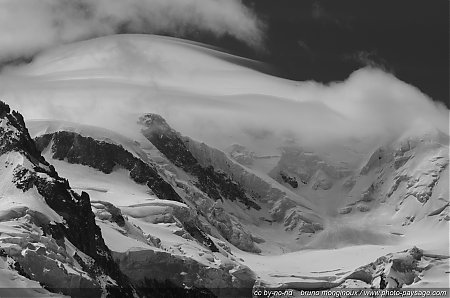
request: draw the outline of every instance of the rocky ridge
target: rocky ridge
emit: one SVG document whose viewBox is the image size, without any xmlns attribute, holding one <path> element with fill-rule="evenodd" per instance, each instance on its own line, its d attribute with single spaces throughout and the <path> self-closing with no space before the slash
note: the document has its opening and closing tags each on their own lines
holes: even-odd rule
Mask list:
<svg viewBox="0 0 450 298">
<path fill-rule="evenodd" d="M 1 143 L 0 152 L 5 163 L 2 170 L 2 180 L 10 178 L 10 183 L 18 189 L 12 193 L 22 193 L 26 196 L 31 195 L 37 199 L 41 197 L 52 211 L 60 218 L 56 222 L 46 215 L 27 206 L 10 209 L 3 214 L 2 221 L 19 220 L 22 224 L 19 233 L 6 234 L 0 239 L 1 245 L 9 256 L 16 260 L 22 267 L 24 272 L 51 289 L 60 289 L 68 294 L 76 295 L 68 285 L 75 285 L 75 288 L 90 288 L 94 297 L 102 293 L 114 296 L 131 297 L 134 291 L 127 278 L 120 271 L 102 237 L 101 231 L 95 223 L 95 217 L 91 210 L 89 196 L 84 192 L 79 194 L 71 189 L 68 181 L 60 177 L 53 167 L 43 158 L 36 147 L 27 130 L 22 116 L 18 112 L 10 111 L 9 105 L 0 102 L 0 133 Z M 42 270 L 43 263 L 47 267 L 51 266 L 54 270 Z"/>
</svg>

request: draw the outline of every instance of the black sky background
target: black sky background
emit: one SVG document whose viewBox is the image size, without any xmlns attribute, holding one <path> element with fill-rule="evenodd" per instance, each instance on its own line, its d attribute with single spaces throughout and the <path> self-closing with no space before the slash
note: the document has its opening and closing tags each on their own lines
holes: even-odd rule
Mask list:
<svg viewBox="0 0 450 298">
<path fill-rule="evenodd" d="M 449 107 L 449 0 L 243 0 L 245 4 L 253 9 L 266 25 L 265 49 L 256 51 L 231 38 L 217 38 L 200 35 L 191 37 L 196 40 L 216 45 L 236 54 L 266 62 L 273 66 L 277 75 L 294 80 L 314 80 L 322 82 L 338 81 L 346 79 L 353 71 L 367 65 L 377 66 L 390 72 L 400 79 L 415 86 L 435 100 L 443 102 Z"/>
</svg>

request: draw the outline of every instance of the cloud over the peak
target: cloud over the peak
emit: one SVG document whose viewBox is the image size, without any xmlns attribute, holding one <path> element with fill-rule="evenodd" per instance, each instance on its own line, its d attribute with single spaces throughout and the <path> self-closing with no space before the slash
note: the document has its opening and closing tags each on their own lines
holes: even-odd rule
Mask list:
<svg viewBox="0 0 450 298">
<path fill-rule="evenodd" d="M 355 72 L 346 80 L 325 85 L 317 82 L 295 82 L 261 73 L 241 65 L 239 59 L 228 59 L 230 55 L 177 39 L 144 35 L 115 35 L 67 45 L 42 53 L 26 65 L 5 68 L 0 74 L 0 98 L 22 113 L 25 119 L 45 119 L 69 121 L 106 128 L 136 140 L 142 137 L 136 123 L 139 116 L 146 112 L 161 114 L 173 128 L 188 136 L 223 150 L 236 142 L 261 155 L 277 155 L 281 146 L 295 144 L 357 167 L 364 157 L 380 146 L 411 138 L 422 138 L 426 135 L 444 144 L 449 136 L 449 111 L 445 106 L 435 103 L 418 89 L 399 80 L 394 76 L 381 70 L 368 67 Z"/>
<path fill-rule="evenodd" d="M 13 59 L 25 55 L 32 55 L 36 52 L 55 45 L 98 36 L 127 32 L 137 33 L 165 33 L 177 36 L 199 32 L 205 32 L 218 36 L 230 35 L 252 47 L 262 46 L 263 25 L 256 15 L 239 0 L 89 0 L 0 0 L 0 59 Z"/>
</svg>

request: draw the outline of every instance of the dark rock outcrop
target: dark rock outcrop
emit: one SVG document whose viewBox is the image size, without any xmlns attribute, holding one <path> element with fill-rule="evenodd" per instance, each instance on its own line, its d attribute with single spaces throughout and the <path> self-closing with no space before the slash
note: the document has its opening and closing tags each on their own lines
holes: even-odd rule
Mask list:
<svg viewBox="0 0 450 298">
<path fill-rule="evenodd" d="M 161 116 L 154 114 L 147 114 L 140 118 L 139 122 L 143 127 L 142 132 L 145 137 L 176 166 L 182 169 L 186 172 L 197 178 L 195 185 L 202 191 L 214 200 L 228 200 L 233 201 L 237 200 L 245 205 L 249 208 L 253 208 L 259 210 L 260 206 L 249 197 L 241 186 L 225 173 L 215 170 L 212 166 L 202 167 L 197 160 L 189 150 L 180 134 L 171 128 Z"/>
<path fill-rule="evenodd" d="M 170 184 L 165 181 L 158 173 L 156 169 L 139 159 L 119 145 L 97 140 L 73 132 L 62 131 L 40 136 L 35 139 L 38 149 L 41 151 L 48 147 L 50 144 L 54 159 L 65 160 L 70 163 L 86 165 L 99 170 L 107 174 L 111 173 L 116 166 L 122 167 L 130 171 L 130 176 L 136 183 L 145 184 L 161 199 L 177 201 L 182 202 L 182 200 Z"/>
<path fill-rule="evenodd" d="M 27 129 L 26 128 L 24 120 L 21 114 L 15 111 L 11 111 L 9 105 L 1 101 L 0 102 L 0 120 L 4 121 L 5 125 L 0 128 L 0 155 L 10 151 L 17 151 L 26 156 L 29 160 L 35 164 L 40 163 L 47 166 L 50 166 L 41 155 L 32 139 L 31 138 Z M 52 171 L 54 175 L 56 172 Z"/>
<path fill-rule="evenodd" d="M 96 224 L 94 215 L 91 210 L 89 197 L 84 191 L 81 195 L 71 190 L 69 183 L 66 179 L 59 177 L 55 170 L 42 156 L 31 138 L 21 115 L 17 112 L 12 112 L 7 104 L 0 102 L 0 119 L 1 123 L 0 132 L 0 155 L 15 152 L 20 153 L 34 165 L 33 170 L 20 166 L 15 169 L 12 183 L 25 192 L 34 186 L 50 208 L 51 208 L 63 218 L 63 223 L 42 223 L 43 232 L 48 232 L 56 241 L 58 245 L 64 247 L 66 238 L 81 251 L 93 259 L 95 263 L 87 264 L 80 260 L 80 264 L 86 267 L 86 271 L 94 277 L 107 274 L 117 282 L 117 286 L 105 286 L 110 295 L 116 297 L 132 297 L 134 291 L 127 279 L 121 272 L 119 268 L 112 258 L 110 251 L 104 242 L 100 229 Z M 27 271 L 26 261 L 23 270 Z M 18 262 L 25 261 L 19 257 Z"/>
</svg>

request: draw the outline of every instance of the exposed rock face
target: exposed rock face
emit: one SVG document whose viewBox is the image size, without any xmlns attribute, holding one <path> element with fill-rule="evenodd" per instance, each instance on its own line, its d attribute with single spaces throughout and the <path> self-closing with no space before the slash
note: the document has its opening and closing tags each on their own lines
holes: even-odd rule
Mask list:
<svg viewBox="0 0 450 298">
<path fill-rule="evenodd" d="M 131 298 L 133 291 L 127 279 L 120 271 L 103 240 L 100 230 L 95 223 L 95 217 L 91 210 L 89 196 L 84 192 L 80 195 L 70 189 L 68 181 L 58 176 L 54 168 L 46 162 L 37 149 L 26 128 L 22 117 L 19 113 L 10 111 L 8 106 L 0 101 L 0 155 L 7 154 L 14 156 L 23 156 L 31 163 L 31 167 L 18 165 L 14 168 L 11 183 L 15 184 L 17 188 L 25 192 L 35 189 L 40 196 L 44 199 L 46 204 L 62 218 L 62 223 L 53 222 L 47 219 L 45 215 L 21 208 L 21 212 L 16 212 L 15 216 L 28 216 L 28 220 L 24 217 L 25 221 L 33 223 L 46 234 L 50 235 L 46 243 L 53 243 L 54 248 L 62 253 L 61 258 L 64 258 L 65 238 L 93 261 L 88 263 L 79 258 L 78 262 L 89 275 L 94 278 L 94 282 L 90 284 L 100 292 L 106 290 L 112 295 Z M 56 260 L 53 264 L 46 255 L 51 255 L 50 260 L 58 259 L 55 251 L 45 248 L 35 250 L 28 248 L 24 253 L 14 255 L 27 274 L 34 277 L 51 288 L 64 287 L 65 283 L 49 282 L 54 280 L 50 275 L 58 271 L 42 271 L 42 267 L 35 265 L 43 263 L 57 265 Z M 101 276 L 110 276 L 116 285 L 110 284 L 100 285 L 95 280 Z M 83 278 L 73 285 L 84 285 Z M 25 249 L 19 245 L 18 250 Z M 70 283 L 74 281 L 65 280 Z"/>
<path fill-rule="evenodd" d="M 21 114 L 15 111 L 11 111 L 9 106 L 0 100 L 0 117 L 1 121 L 0 132 L 0 155 L 10 151 L 17 151 L 23 154 L 28 158 L 35 163 L 39 162 L 49 167 L 49 165 L 40 154 L 30 136 L 26 128 L 24 120 Z"/>
<path fill-rule="evenodd" d="M 136 183 L 145 184 L 161 199 L 172 200 L 182 202 L 182 200 L 169 183 L 160 177 L 156 169 L 136 157 L 119 145 L 97 140 L 90 137 L 85 137 L 73 132 L 62 131 L 40 136 L 35 140 L 40 152 L 51 144 L 51 149 L 53 153 L 53 158 L 61 160 L 67 160 L 67 162 L 85 165 L 95 168 L 107 174 L 112 172 L 115 166 L 120 166 L 130 171 L 130 176 Z"/>
<path fill-rule="evenodd" d="M 147 139 L 175 165 L 198 179 L 195 185 L 212 199 L 217 200 L 228 200 L 233 201 L 237 200 L 250 208 L 260 209 L 260 206 L 253 201 L 245 192 L 243 188 L 224 172 L 218 172 L 211 166 L 202 166 L 189 150 L 180 134 L 172 129 L 161 116 L 153 114 L 147 114 L 141 118 L 140 122 L 143 126 L 142 132 Z"/>
</svg>

